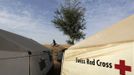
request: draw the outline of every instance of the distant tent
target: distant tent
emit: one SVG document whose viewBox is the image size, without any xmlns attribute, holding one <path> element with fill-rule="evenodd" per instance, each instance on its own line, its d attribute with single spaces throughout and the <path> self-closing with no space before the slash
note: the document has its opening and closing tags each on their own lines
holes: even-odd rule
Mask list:
<svg viewBox="0 0 134 75">
<path fill-rule="evenodd" d="M 73 46 L 66 50 L 64 56 L 62 70 L 61 75 L 134 75 L 134 15 L 133 15 L 129 17 L 107 29 L 92 36 Z"/>
<path fill-rule="evenodd" d="M 19 35 L 0 29 L 0 74 L 3 75 L 46 75 L 46 74 L 49 70 L 51 66 L 49 52 L 50 54 L 50 50 L 41 45 L 35 41 L 31 39 L 23 37 Z M 45 65 L 44 66 L 44 67 L 41 66 Z M 42 64 L 44 65 L 41 65 Z"/>
</svg>

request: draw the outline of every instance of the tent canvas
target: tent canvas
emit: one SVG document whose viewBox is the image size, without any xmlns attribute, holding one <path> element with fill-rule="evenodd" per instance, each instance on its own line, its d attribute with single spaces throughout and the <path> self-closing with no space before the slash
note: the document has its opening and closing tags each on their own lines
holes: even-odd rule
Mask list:
<svg viewBox="0 0 134 75">
<path fill-rule="evenodd" d="M 3 75 L 30 75 L 28 74 L 33 75 L 46 75 L 46 74 L 49 70 L 51 66 L 49 52 L 50 54 L 49 49 L 48 49 L 44 47 L 35 41 L 31 39 L 24 37 L 21 36 L 13 33 L 11 33 L 7 31 L 0 29 L 0 74 Z M 45 65 L 42 70 L 40 64 L 42 61 Z M 30 58 L 28 52 L 29 52 L 33 53 L 30 55 Z"/>
<path fill-rule="evenodd" d="M 109 28 L 90 37 L 75 45 L 71 47 L 67 50 L 65 52 L 62 66 L 62 70 L 61 75 L 134 75 L 134 37 L 134 15 L 133 15 L 129 17 L 116 24 Z"/>
</svg>

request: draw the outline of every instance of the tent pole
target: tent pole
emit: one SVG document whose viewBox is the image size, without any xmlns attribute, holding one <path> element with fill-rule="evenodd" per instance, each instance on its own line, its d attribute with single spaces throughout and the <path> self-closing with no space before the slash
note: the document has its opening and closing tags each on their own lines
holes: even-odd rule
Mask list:
<svg viewBox="0 0 134 75">
<path fill-rule="evenodd" d="M 30 75 L 30 54 L 29 56 L 29 75 Z"/>
<path fill-rule="evenodd" d="M 28 51 L 29 59 L 29 75 L 31 75 L 30 65 L 31 61 L 30 63 L 30 59 L 32 52 L 30 51 Z"/>
</svg>

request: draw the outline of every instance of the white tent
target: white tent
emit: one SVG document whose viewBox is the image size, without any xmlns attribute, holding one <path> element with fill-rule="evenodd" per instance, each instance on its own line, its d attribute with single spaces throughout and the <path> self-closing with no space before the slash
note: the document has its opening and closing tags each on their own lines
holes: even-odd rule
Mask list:
<svg viewBox="0 0 134 75">
<path fill-rule="evenodd" d="M 49 70 L 51 66 L 50 59 L 50 50 L 44 47 L 35 41 L 32 40 L 13 33 L 11 33 L 7 31 L 0 29 L 0 75 L 46 75 L 46 74 Z"/>
<path fill-rule="evenodd" d="M 61 75 L 134 75 L 134 15 L 133 15 L 129 17 L 116 24 L 109 28 L 90 37 L 75 45 L 71 47 L 67 50 L 65 52 L 62 66 L 62 70 Z"/>
</svg>

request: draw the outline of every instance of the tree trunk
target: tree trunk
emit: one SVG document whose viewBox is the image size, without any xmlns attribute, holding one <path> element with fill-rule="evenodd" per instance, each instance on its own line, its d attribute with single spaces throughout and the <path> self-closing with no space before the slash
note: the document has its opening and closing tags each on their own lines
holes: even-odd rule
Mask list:
<svg viewBox="0 0 134 75">
<path fill-rule="evenodd" d="M 74 39 L 72 39 L 72 43 L 74 46 Z"/>
</svg>

